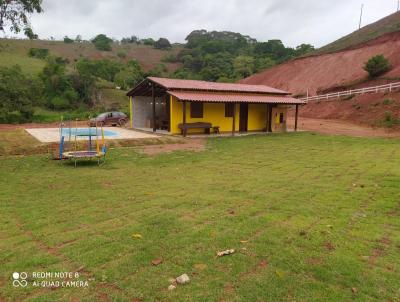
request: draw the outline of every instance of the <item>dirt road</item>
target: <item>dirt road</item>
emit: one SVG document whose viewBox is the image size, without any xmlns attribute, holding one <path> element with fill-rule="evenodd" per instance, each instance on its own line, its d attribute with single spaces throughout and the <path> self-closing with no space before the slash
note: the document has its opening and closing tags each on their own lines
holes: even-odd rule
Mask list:
<svg viewBox="0 0 400 302">
<path fill-rule="evenodd" d="M 337 135 L 343 135 L 359 137 L 379 137 L 396 138 L 400 138 L 400 132 L 390 131 L 386 129 L 380 128 L 374 128 L 366 126 L 351 123 L 344 121 L 338 120 L 316 119 L 309 118 L 299 117 L 299 124 L 298 126 L 299 130 L 308 131 L 312 131 L 324 134 Z M 294 117 L 289 117 L 288 122 L 288 126 L 290 130 L 294 128 Z"/>
</svg>

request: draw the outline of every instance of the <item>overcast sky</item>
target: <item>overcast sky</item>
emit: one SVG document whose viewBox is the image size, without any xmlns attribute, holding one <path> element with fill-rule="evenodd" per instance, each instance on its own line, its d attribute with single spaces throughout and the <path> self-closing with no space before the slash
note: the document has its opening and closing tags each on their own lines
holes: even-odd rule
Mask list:
<svg viewBox="0 0 400 302">
<path fill-rule="evenodd" d="M 364 10 L 363 25 L 373 22 L 397 10 L 397 0 L 242 0 L 43 0 L 44 14 L 31 16 L 31 21 L 35 32 L 39 34 L 40 38 L 48 38 L 52 36 L 59 39 L 66 35 L 74 37 L 78 34 L 82 35 L 84 39 L 89 39 L 100 33 L 119 39 L 126 36 L 135 35 L 141 38 L 150 37 L 156 38 L 165 37 L 172 42 L 183 42 L 188 33 L 195 29 L 218 30 L 227 30 L 249 35 L 260 41 L 265 41 L 269 39 L 281 39 L 287 46 L 296 46 L 302 43 L 310 43 L 318 47 L 322 46 L 355 30 L 358 26 L 361 3 L 365 3 Z"/>
</svg>

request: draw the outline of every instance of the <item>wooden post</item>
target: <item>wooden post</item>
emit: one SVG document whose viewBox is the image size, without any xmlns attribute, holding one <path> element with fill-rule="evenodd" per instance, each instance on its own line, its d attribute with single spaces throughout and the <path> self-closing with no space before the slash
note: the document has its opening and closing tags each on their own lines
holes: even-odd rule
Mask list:
<svg viewBox="0 0 400 302">
<path fill-rule="evenodd" d="M 269 117 L 270 105 L 268 104 L 266 104 L 266 133 L 270 132 L 269 131 L 270 120 Z"/>
<path fill-rule="evenodd" d="M 270 104 L 269 103 L 268 119 L 268 132 L 271 132 L 272 134 L 272 124 L 271 126 L 272 120 L 272 105 Z"/>
<path fill-rule="evenodd" d="M 236 116 L 236 103 L 233 103 L 233 112 L 232 127 L 232 136 L 236 135 L 235 134 L 235 130 Z"/>
<path fill-rule="evenodd" d="M 182 132 L 184 137 L 186 137 L 186 126 L 185 128 L 186 122 L 186 101 L 183 101 L 182 105 L 183 115 L 183 127 L 184 125 Z"/>
<path fill-rule="evenodd" d="M 296 105 L 295 118 L 295 131 L 297 131 L 298 127 L 298 106 L 300 105 Z"/>
<path fill-rule="evenodd" d="M 156 132 L 156 106 L 155 89 L 155 85 L 156 84 L 152 83 L 152 94 L 153 110 L 153 132 Z"/>
</svg>

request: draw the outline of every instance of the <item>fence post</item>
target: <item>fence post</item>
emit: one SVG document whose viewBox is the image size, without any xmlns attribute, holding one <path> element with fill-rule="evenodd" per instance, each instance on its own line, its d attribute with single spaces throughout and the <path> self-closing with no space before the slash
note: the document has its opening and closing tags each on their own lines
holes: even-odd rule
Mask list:
<svg viewBox="0 0 400 302">
<path fill-rule="evenodd" d="M 390 83 L 389 88 L 389 92 L 393 91 L 392 90 L 392 83 Z"/>
</svg>

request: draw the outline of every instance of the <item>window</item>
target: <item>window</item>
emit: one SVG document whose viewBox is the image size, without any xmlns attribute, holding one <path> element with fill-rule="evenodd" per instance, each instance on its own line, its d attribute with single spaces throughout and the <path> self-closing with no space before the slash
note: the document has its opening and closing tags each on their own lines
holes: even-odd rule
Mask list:
<svg viewBox="0 0 400 302">
<path fill-rule="evenodd" d="M 225 117 L 233 117 L 234 113 L 234 105 L 236 104 L 232 103 L 225 103 Z"/>
<path fill-rule="evenodd" d="M 203 103 L 199 102 L 193 102 L 191 103 L 190 104 L 190 114 L 191 118 L 203 118 Z"/>
<path fill-rule="evenodd" d="M 280 124 L 284 123 L 284 113 L 280 113 L 279 122 Z"/>
</svg>

